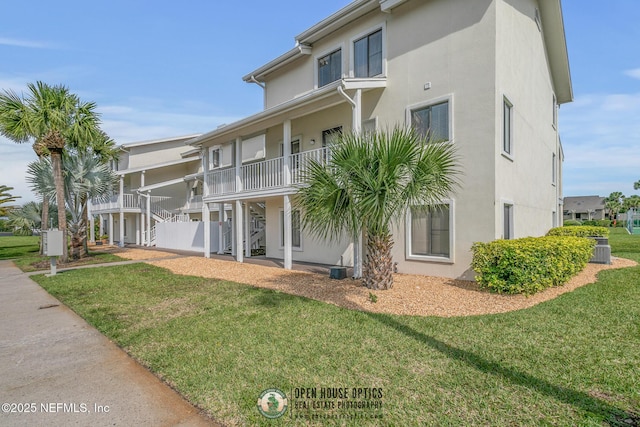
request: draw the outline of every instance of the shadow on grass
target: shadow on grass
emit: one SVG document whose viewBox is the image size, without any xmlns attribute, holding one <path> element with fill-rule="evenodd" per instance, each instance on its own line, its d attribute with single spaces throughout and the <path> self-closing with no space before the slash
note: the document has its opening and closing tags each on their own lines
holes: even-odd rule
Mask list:
<svg viewBox="0 0 640 427">
<path fill-rule="evenodd" d="M 553 384 L 549 382 L 532 376 L 528 374 L 486 359 L 474 353 L 455 347 L 426 334 L 420 332 L 400 322 L 389 315 L 365 312 L 370 317 L 386 326 L 391 328 L 426 345 L 452 359 L 460 361 L 484 373 L 500 377 L 506 381 L 516 385 L 523 386 L 557 400 L 601 417 L 609 426 L 640 426 L 640 414 L 636 412 L 623 410 L 604 401 L 596 398 L 586 393 Z"/>
</svg>

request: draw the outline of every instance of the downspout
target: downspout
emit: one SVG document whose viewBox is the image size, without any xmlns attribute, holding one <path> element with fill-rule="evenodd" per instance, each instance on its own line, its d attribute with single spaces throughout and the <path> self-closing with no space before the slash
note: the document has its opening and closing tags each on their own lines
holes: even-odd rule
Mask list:
<svg viewBox="0 0 640 427">
<path fill-rule="evenodd" d="M 254 75 L 250 75 L 249 81 L 256 84 L 262 88 L 263 90 L 263 107 L 265 110 L 267 106 L 266 93 L 266 85 L 264 82 L 260 82 L 256 79 Z"/>
<path fill-rule="evenodd" d="M 344 90 L 343 86 L 339 85 L 337 88 L 338 93 L 352 106 L 352 131 L 355 133 L 360 133 L 361 129 L 361 91 L 359 88 L 356 92 L 354 99 L 348 96 Z M 353 245 L 353 263 L 354 265 L 353 278 L 361 278 L 363 271 L 362 261 L 363 257 L 362 246 L 362 230 L 358 236 L 354 236 Z"/>
</svg>

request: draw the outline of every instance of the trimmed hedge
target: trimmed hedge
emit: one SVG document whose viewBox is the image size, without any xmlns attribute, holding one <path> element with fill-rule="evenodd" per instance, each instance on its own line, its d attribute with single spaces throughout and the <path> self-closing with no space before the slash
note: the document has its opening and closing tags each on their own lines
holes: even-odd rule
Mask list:
<svg viewBox="0 0 640 427">
<path fill-rule="evenodd" d="M 472 245 L 473 257 L 472 266 L 477 274 L 476 279 L 481 286 L 498 293 L 531 295 L 550 287 L 562 285 L 584 268 L 592 256 L 596 240 L 579 237 L 565 236 L 546 236 L 537 238 L 531 237 L 512 240 L 498 240 L 487 243 L 476 243 Z"/>
<path fill-rule="evenodd" d="M 589 226 L 583 225 L 581 226 L 567 226 L 552 228 L 547 234 L 547 236 L 563 236 L 586 237 L 609 237 L 609 232 L 608 228 L 595 226 Z"/>
<path fill-rule="evenodd" d="M 578 220 L 564 220 L 563 222 L 563 226 L 575 226 L 582 225 L 582 221 Z"/>
</svg>

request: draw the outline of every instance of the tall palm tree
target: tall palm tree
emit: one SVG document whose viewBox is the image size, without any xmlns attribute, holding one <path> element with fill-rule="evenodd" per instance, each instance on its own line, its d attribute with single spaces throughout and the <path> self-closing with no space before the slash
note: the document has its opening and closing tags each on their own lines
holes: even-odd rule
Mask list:
<svg viewBox="0 0 640 427">
<path fill-rule="evenodd" d="M 35 84 L 28 84 L 28 92 L 26 96 L 21 97 L 12 91 L 4 91 L 0 96 L 0 133 L 15 142 L 22 143 L 33 140 L 44 145 L 50 154 L 56 191 L 55 197 L 58 208 L 59 227 L 66 237 L 67 229 L 65 213 L 65 200 L 62 167 L 64 150 L 67 145 L 80 147 L 87 141 L 97 140 L 100 136 L 99 115 L 95 110 L 96 104 L 83 102 L 63 85 L 51 86 L 39 81 Z M 68 250 L 65 244 L 61 262 L 67 262 Z"/>
<path fill-rule="evenodd" d="M 87 222 L 87 201 L 95 197 L 106 197 L 112 193 L 117 182 L 117 177 L 107 164 L 101 162 L 98 157 L 84 154 L 68 158 L 64 165 L 65 202 L 69 215 L 68 227 L 71 238 L 71 258 L 76 259 L 86 256 Z M 27 181 L 31 184 L 33 189 L 45 194 L 51 194 L 55 192 L 54 178 L 52 174 L 52 169 L 48 157 L 28 164 Z"/>
<path fill-rule="evenodd" d="M 609 219 L 614 220 L 616 219 L 618 213 L 623 206 L 624 196 L 622 192 L 612 192 L 605 200 L 605 207 L 609 213 Z"/>
<path fill-rule="evenodd" d="M 362 232 L 366 239 L 367 256 L 363 264 L 363 284 L 372 289 L 389 289 L 393 286 L 392 237 L 392 223 L 400 221 L 410 207 L 435 206 L 450 195 L 457 185 L 458 163 L 453 145 L 445 142 L 435 142 L 419 135 L 412 129 L 396 128 L 390 131 L 361 134 L 342 134 L 333 148 L 327 162 L 310 161 L 306 166 L 302 185 L 294 200 L 301 210 L 303 227 L 322 239 L 337 240 L 345 233 L 355 240 Z"/>
</svg>

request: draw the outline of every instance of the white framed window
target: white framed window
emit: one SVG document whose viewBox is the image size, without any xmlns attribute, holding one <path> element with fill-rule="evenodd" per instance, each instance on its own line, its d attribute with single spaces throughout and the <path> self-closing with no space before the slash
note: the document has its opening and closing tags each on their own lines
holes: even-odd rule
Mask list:
<svg viewBox="0 0 640 427">
<path fill-rule="evenodd" d="M 408 211 L 405 225 L 406 233 L 406 258 L 411 260 L 453 263 L 454 259 L 454 200 L 447 200 L 437 205 L 429 206 L 412 206 Z"/>
<path fill-rule="evenodd" d="M 210 150 L 210 169 L 216 169 L 220 167 L 221 161 L 221 149 L 218 147 L 212 147 Z"/>
<path fill-rule="evenodd" d="M 292 229 L 291 230 L 292 248 L 296 250 L 302 250 L 301 229 L 301 224 L 300 211 L 296 209 L 292 209 L 291 214 Z M 284 249 L 284 211 L 282 208 L 280 211 L 280 247 Z"/>
<path fill-rule="evenodd" d="M 554 93 L 552 101 L 552 124 L 554 128 L 557 128 L 558 114 L 558 108 L 557 99 Z"/>
<path fill-rule="evenodd" d="M 319 88 L 342 78 L 342 48 L 341 47 L 332 51 L 317 58 L 317 87 Z"/>
<path fill-rule="evenodd" d="M 502 147 L 502 151 L 506 156 L 511 157 L 513 156 L 513 105 L 505 96 L 503 99 L 503 112 Z"/>
<path fill-rule="evenodd" d="M 450 96 L 440 98 L 424 103 L 412 106 L 407 109 L 407 123 L 417 131 L 420 135 L 430 137 L 437 141 L 448 141 L 452 140 L 452 100 Z"/>
<path fill-rule="evenodd" d="M 383 51 L 383 30 L 380 28 L 362 37 L 357 38 L 353 43 L 353 73 L 354 77 L 361 77 L 365 78 L 378 76 L 383 74 L 383 62 L 384 58 Z"/>
<path fill-rule="evenodd" d="M 514 239 L 514 208 L 513 203 L 503 203 L 503 239 Z"/>
<path fill-rule="evenodd" d="M 363 133 L 371 133 L 375 132 L 378 128 L 378 119 L 379 118 L 375 117 L 374 118 L 367 120 L 363 121 L 361 127 Z"/>
<path fill-rule="evenodd" d="M 557 165 L 556 154 L 554 153 L 552 153 L 552 184 L 555 185 L 556 185 L 557 181 Z"/>
<path fill-rule="evenodd" d="M 338 126 L 333 128 L 324 130 L 322 132 L 322 147 L 328 147 L 332 145 L 337 141 L 340 136 L 342 132 L 342 126 Z"/>
</svg>

